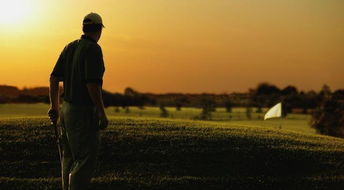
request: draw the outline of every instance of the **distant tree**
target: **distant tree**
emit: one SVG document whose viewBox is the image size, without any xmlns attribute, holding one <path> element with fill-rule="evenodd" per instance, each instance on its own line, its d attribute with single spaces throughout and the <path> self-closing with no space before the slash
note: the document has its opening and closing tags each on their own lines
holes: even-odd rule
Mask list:
<svg viewBox="0 0 344 190">
<path fill-rule="evenodd" d="M 0 95 L 0 104 L 3 104 L 9 102 L 9 98 L 5 96 Z"/>
<path fill-rule="evenodd" d="M 42 98 L 42 102 L 48 104 L 50 103 L 50 99 L 49 96 L 41 96 Z"/>
<path fill-rule="evenodd" d="M 203 120 L 211 120 L 212 118 L 212 112 L 208 109 L 210 108 L 204 107 L 203 106 L 202 111 L 200 115 L 200 119 Z"/>
<path fill-rule="evenodd" d="M 111 93 L 105 90 L 102 90 L 102 94 L 104 106 L 107 107 L 112 106 L 114 105 L 113 96 Z"/>
<path fill-rule="evenodd" d="M 124 95 L 129 96 L 134 96 L 140 93 L 137 92 L 137 91 L 130 87 L 128 87 L 124 89 Z"/>
<path fill-rule="evenodd" d="M 265 95 L 280 94 L 280 89 L 274 85 L 267 83 L 263 83 L 259 84 L 256 90 L 256 94 L 259 95 Z"/>
<path fill-rule="evenodd" d="M 290 85 L 281 90 L 281 94 L 285 96 L 296 95 L 298 94 L 298 91 L 296 87 Z"/>
<path fill-rule="evenodd" d="M 282 101 L 282 117 L 284 117 L 285 118 L 288 114 L 292 112 L 292 111 L 295 106 L 295 101 L 299 100 L 298 99 L 298 93 L 299 93 L 297 88 L 293 86 L 290 85 L 281 90 L 281 95 L 283 96 Z"/>
<path fill-rule="evenodd" d="M 14 101 L 21 103 L 32 103 L 41 102 L 40 98 L 36 96 L 21 94 L 16 98 L 16 100 Z"/>
<path fill-rule="evenodd" d="M 228 98 L 227 100 L 226 98 L 225 104 L 226 112 L 231 113 L 232 112 L 233 102 Z"/>
<path fill-rule="evenodd" d="M 252 111 L 253 113 L 252 108 L 249 104 L 246 108 L 246 115 L 247 119 L 252 119 Z"/>
<path fill-rule="evenodd" d="M 182 98 L 177 98 L 175 101 L 176 110 L 179 111 L 181 111 L 181 109 L 183 105 L 183 103 L 184 103 Z"/>
<path fill-rule="evenodd" d="M 312 127 L 314 127 L 319 133 L 332 136 L 344 138 L 344 90 L 338 90 L 332 95 L 323 101 L 323 103 L 318 107 L 316 109 L 313 113 L 312 118 Z"/>
<path fill-rule="evenodd" d="M 211 112 L 215 112 L 216 110 L 216 103 L 212 98 L 204 96 L 204 97 L 201 98 L 200 104 L 202 108 L 203 109 L 204 109 Z"/>
<path fill-rule="evenodd" d="M 320 105 L 323 101 L 323 98 L 316 94 L 315 92 L 311 91 L 306 93 L 305 92 L 301 92 L 298 96 L 298 103 L 297 101 L 295 107 L 301 108 L 303 113 L 306 114 L 308 113 L 308 110 L 313 109 L 320 106 Z"/>
<path fill-rule="evenodd" d="M 329 86 L 325 84 L 324 84 L 322 88 L 319 93 L 319 95 L 326 97 L 329 97 L 331 94 L 331 90 Z"/>
<path fill-rule="evenodd" d="M 182 105 L 177 103 L 176 104 L 176 111 L 181 111 L 181 109 Z"/>
<path fill-rule="evenodd" d="M 212 112 L 216 111 L 216 105 L 214 100 L 210 97 L 203 95 L 203 96 L 200 101 L 200 106 L 201 104 L 202 111 L 199 117 L 199 119 L 204 120 L 211 120 L 212 118 Z"/>
<path fill-rule="evenodd" d="M 290 113 L 291 113 L 293 108 L 297 105 L 300 100 L 300 96 L 296 94 L 289 94 L 291 95 L 286 95 L 283 100 L 282 103 L 282 117 L 284 117 L 284 118 Z"/>
<path fill-rule="evenodd" d="M 169 115 L 169 114 L 164 105 L 162 104 L 160 105 L 160 109 L 161 113 L 160 111 L 160 117 L 168 117 Z"/>
<path fill-rule="evenodd" d="M 144 109 L 144 105 L 147 104 L 155 105 L 156 104 L 156 100 L 147 96 L 148 95 L 142 94 L 132 88 L 129 87 L 124 90 L 124 100 L 123 102 L 124 106 L 136 106 L 140 109 Z"/>
<path fill-rule="evenodd" d="M 321 102 L 319 98 L 316 93 L 317 92 L 311 91 L 310 91 L 306 93 L 307 101 L 306 100 L 308 109 L 314 109 L 321 104 Z"/>
<path fill-rule="evenodd" d="M 323 103 L 323 101 L 328 100 L 331 95 L 331 90 L 329 86 L 325 84 L 324 84 L 322 88 L 319 92 L 318 94 L 318 98 L 317 98 L 319 102 Z"/>
<path fill-rule="evenodd" d="M 251 99 L 252 105 L 250 106 L 254 106 L 260 108 L 265 107 L 269 107 L 275 104 L 279 101 L 281 96 L 281 92 L 279 88 L 274 85 L 267 83 L 260 83 L 255 90 L 251 90 Z"/>
<path fill-rule="evenodd" d="M 9 97 L 17 97 L 20 93 L 21 95 L 21 92 L 17 87 L 13 86 L 4 85 L 0 85 L 0 92 L 2 96 Z"/>
<path fill-rule="evenodd" d="M 176 99 L 175 98 L 175 103 L 176 109 L 177 111 L 181 111 L 181 109 L 185 104 L 189 103 L 189 100 L 187 96 L 183 95 L 181 96 Z"/>
</svg>

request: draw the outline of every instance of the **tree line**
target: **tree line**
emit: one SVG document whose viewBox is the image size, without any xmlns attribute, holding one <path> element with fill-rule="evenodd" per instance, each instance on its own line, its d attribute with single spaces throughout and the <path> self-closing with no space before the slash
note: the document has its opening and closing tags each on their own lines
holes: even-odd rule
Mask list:
<svg viewBox="0 0 344 190">
<path fill-rule="evenodd" d="M 242 93 L 227 93 L 217 94 L 203 93 L 199 94 L 181 93 L 167 93 L 163 94 L 145 93 L 141 93 L 129 87 L 124 90 L 123 93 L 114 93 L 104 90 L 103 91 L 103 96 L 105 107 L 114 106 L 126 107 L 133 106 L 141 107 L 148 106 L 161 106 L 176 107 L 177 110 L 181 110 L 184 107 L 197 107 L 201 108 L 206 107 L 211 107 L 208 109 L 213 110 L 217 107 L 225 107 L 228 111 L 233 107 L 257 107 L 259 112 L 265 107 L 270 107 L 279 102 L 283 102 L 283 113 L 287 114 L 293 111 L 305 113 L 309 113 L 321 104 L 325 96 L 332 94 L 330 89 L 326 84 L 319 92 L 313 91 L 300 91 L 294 86 L 289 85 L 281 89 L 272 84 L 266 83 L 260 83 L 256 88 L 250 89 L 246 92 Z M 21 90 L 16 87 L 10 86 L 0 86 L 0 103 L 49 103 L 48 91 L 49 91 L 48 87 L 26 88 Z"/>
<path fill-rule="evenodd" d="M 337 90 L 332 92 L 329 86 L 325 85 L 317 92 L 313 90 L 309 91 L 300 91 L 294 86 L 289 85 L 281 89 L 275 85 L 268 83 L 259 83 L 256 88 L 250 89 L 246 93 L 216 94 L 203 93 L 199 94 L 175 93 L 158 94 L 148 93 L 141 93 L 129 87 L 125 89 L 123 93 L 112 93 L 103 89 L 103 95 L 104 103 L 106 107 L 112 106 L 125 108 L 129 112 L 129 106 L 136 106 L 143 109 L 146 106 L 159 106 L 161 111 L 161 117 L 168 117 L 168 112 L 164 106 L 175 107 L 178 112 L 184 107 L 198 107 L 202 109 L 201 115 L 194 119 L 211 120 L 211 112 L 215 112 L 217 107 L 225 107 L 227 112 L 231 112 L 233 107 L 246 107 L 246 114 L 247 118 L 251 118 L 252 107 L 257 108 L 256 112 L 261 113 L 264 108 L 268 108 L 282 101 L 282 113 L 284 117 L 293 112 L 308 114 L 312 114 L 311 126 L 315 128 L 319 133 L 339 137 L 344 137 L 344 90 Z M 18 89 L 17 87 L 4 85 L 0 85 L 0 103 L 49 103 L 49 91 L 48 87 L 42 87 Z M 62 87 L 59 91 L 63 92 Z"/>
</svg>

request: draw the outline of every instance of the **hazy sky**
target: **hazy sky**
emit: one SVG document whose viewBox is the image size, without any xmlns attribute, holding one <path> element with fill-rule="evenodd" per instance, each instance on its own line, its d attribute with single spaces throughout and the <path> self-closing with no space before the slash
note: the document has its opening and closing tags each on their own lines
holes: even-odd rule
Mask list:
<svg viewBox="0 0 344 190">
<path fill-rule="evenodd" d="M 0 0 L 0 84 L 16 85 L 20 87 L 47 86 L 50 73 L 62 49 L 67 43 L 80 37 L 82 18 L 91 11 L 101 14 L 106 27 L 99 43 L 102 47 L 106 66 L 104 81 L 104 88 L 111 91 L 122 92 L 124 88 L 129 86 L 143 92 L 221 92 L 245 91 L 261 82 L 269 82 L 284 88 L 288 83 L 304 90 L 319 90 L 325 82 L 333 89 L 344 88 L 344 0 L 134 0 L 72 0 Z"/>
</svg>

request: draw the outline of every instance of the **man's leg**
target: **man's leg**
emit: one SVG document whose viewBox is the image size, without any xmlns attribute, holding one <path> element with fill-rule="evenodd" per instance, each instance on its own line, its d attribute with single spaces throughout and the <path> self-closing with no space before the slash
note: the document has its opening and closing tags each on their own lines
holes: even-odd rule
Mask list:
<svg viewBox="0 0 344 190">
<path fill-rule="evenodd" d="M 68 144 L 66 145 L 67 146 L 63 145 L 63 149 L 62 166 L 62 180 L 63 190 L 68 190 L 69 182 L 69 174 L 72 168 L 73 164 L 73 160 L 72 153 L 70 151 Z M 68 141 L 65 141 L 65 143 L 68 143 Z"/>
<path fill-rule="evenodd" d="M 73 106 L 66 115 L 65 122 L 66 120 L 66 132 L 68 140 L 70 145 L 70 149 L 73 156 L 73 164 L 69 173 L 69 190 L 85 190 L 88 188 L 90 180 L 93 174 L 96 167 L 96 161 L 99 145 L 99 131 L 97 125 L 96 127 L 97 121 L 95 115 L 94 109 L 86 108 L 79 108 Z"/>
<path fill-rule="evenodd" d="M 62 184 L 63 190 L 68 190 L 69 184 L 69 174 L 71 170 L 73 163 L 73 156 L 71 152 L 68 140 L 66 133 L 66 130 L 64 120 L 64 112 L 65 106 L 62 107 L 60 122 L 60 125 L 62 129 L 62 139 L 61 137 L 62 143 L 61 141 L 62 147 L 62 158 L 61 162 L 62 180 Z"/>
<path fill-rule="evenodd" d="M 69 176 L 70 190 L 86 190 L 89 186 L 90 181 L 96 167 L 96 156 L 95 152 L 98 150 L 90 150 L 89 154 L 79 158 L 80 159 L 76 160 L 70 173 Z"/>
</svg>

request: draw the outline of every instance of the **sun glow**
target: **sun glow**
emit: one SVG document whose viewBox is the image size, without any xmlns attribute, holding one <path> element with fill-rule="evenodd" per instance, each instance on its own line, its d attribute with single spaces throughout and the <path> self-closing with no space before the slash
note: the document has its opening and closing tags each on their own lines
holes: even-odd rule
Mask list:
<svg viewBox="0 0 344 190">
<path fill-rule="evenodd" d="M 32 14 L 32 4 L 29 3 L 32 1 L 26 0 L 0 0 L 0 27 L 4 27 L 15 26 L 20 24 L 28 19 Z"/>
</svg>

